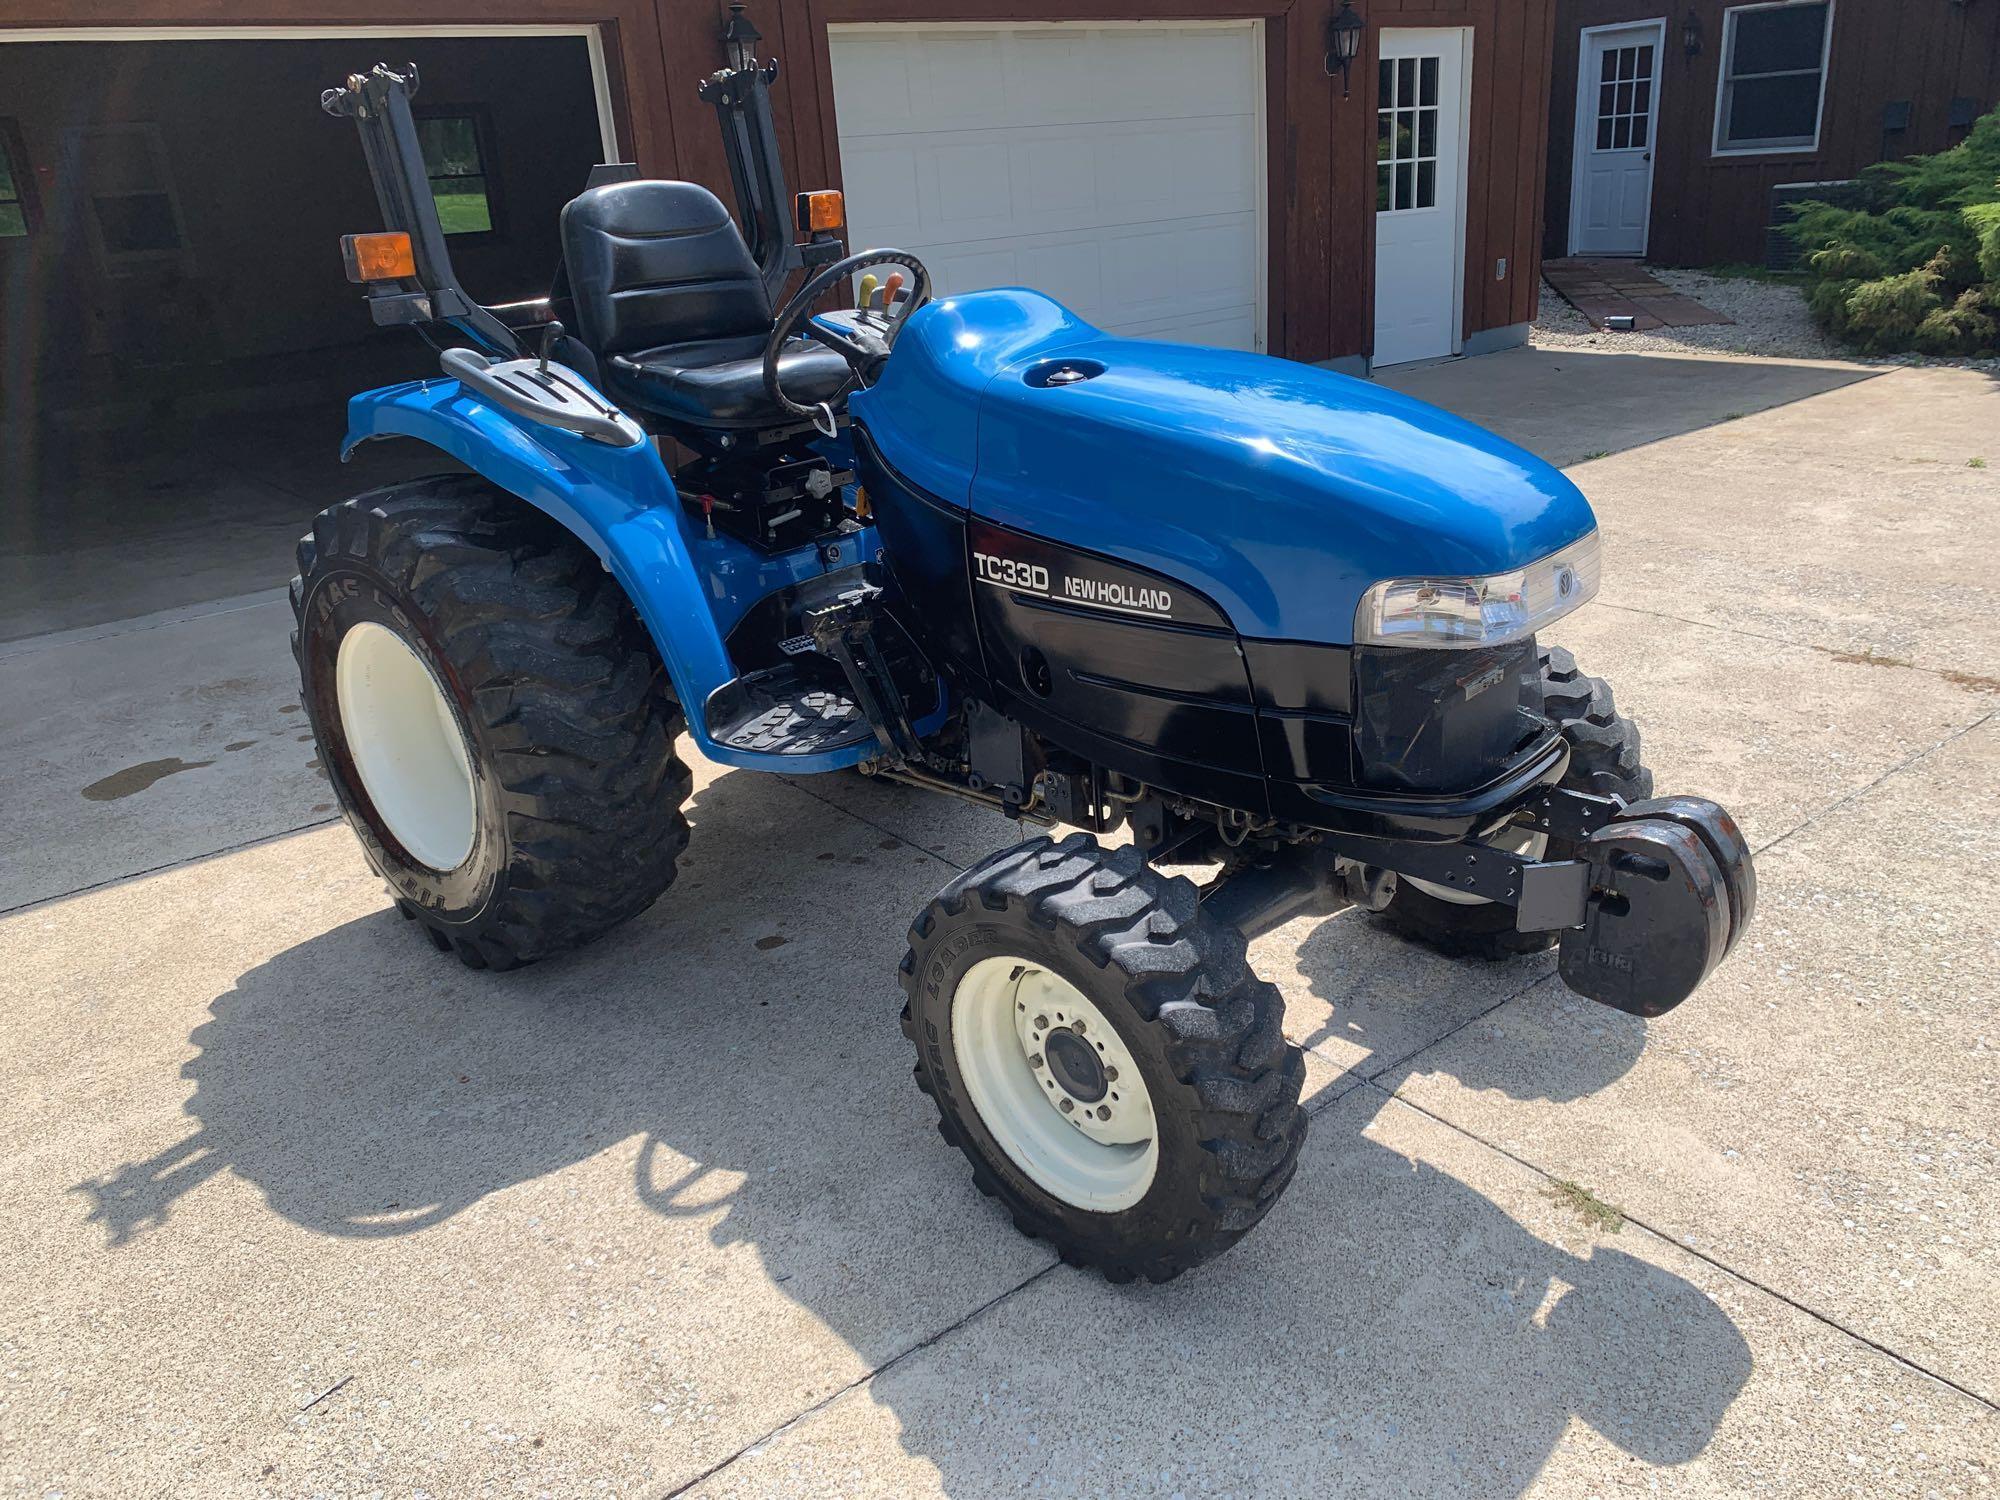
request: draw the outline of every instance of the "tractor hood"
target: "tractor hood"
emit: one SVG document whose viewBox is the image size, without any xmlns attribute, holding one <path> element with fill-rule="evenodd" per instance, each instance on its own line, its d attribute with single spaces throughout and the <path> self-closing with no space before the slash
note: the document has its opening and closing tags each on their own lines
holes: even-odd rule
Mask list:
<svg viewBox="0 0 2000 1500">
<path fill-rule="evenodd" d="M 1039 293 L 1008 289 L 944 299 L 913 314 L 878 385 L 851 398 L 887 462 L 920 488 L 996 523 L 1150 568 L 1209 595 L 1245 636 L 1349 644 L 1361 593 L 1385 577 L 1472 576 L 1511 571 L 1581 538 L 1597 524 L 1583 494 L 1554 467 L 1466 421 L 1368 382 L 1270 356 L 1107 337 Z"/>
</svg>

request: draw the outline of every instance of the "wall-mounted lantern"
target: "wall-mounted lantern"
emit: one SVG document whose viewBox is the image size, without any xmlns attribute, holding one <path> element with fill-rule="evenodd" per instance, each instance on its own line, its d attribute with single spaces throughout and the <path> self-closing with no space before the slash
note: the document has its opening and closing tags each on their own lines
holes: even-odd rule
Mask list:
<svg viewBox="0 0 2000 1500">
<path fill-rule="evenodd" d="M 1682 37 L 1684 53 L 1690 61 L 1699 56 L 1703 49 L 1703 29 L 1700 17 L 1694 9 L 1690 8 L 1686 14 L 1683 24 Z"/>
<path fill-rule="evenodd" d="M 761 38 L 761 34 L 750 20 L 743 0 L 736 0 L 728 6 L 728 16 L 723 29 L 722 36 L 732 68 L 746 70 L 755 65 L 755 45 Z"/>
<path fill-rule="evenodd" d="M 1324 60 L 1324 70 L 1330 78 L 1337 69 L 1343 85 L 1343 98 L 1349 95 L 1349 76 L 1352 65 L 1360 53 L 1366 22 L 1352 10 L 1353 0 L 1342 0 L 1340 10 L 1329 21 L 1327 32 L 1327 48 Z"/>
</svg>

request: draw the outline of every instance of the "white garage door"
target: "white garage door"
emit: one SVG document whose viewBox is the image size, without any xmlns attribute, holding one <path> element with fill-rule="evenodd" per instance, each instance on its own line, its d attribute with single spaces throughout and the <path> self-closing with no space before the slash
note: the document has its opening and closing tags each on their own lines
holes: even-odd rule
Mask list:
<svg viewBox="0 0 2000 1500">
<path fill-rule="evenodd" d="M 1108 332 L 1248 349 L 1262 348 L 1264 332 L 1264 151 L 1261 25 L 1148 23 L 1127 26 L 851 25 L 831 29 L 832 62 L 851 247 L 909 249 L 927 262 L 940 294 L 1016 284 L 1044 291 Z"/>
</svg>

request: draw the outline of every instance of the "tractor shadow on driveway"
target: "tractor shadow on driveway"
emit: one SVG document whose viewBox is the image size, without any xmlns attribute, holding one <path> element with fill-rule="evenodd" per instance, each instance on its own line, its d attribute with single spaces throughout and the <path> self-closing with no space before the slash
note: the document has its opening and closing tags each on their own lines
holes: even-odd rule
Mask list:
<svg viewBox="0 0 2000 1500">
<path fill-rule="evenodd" d="M 429 1250 L 423 1237 L 494 1195 L 606 1156 L 629 1164 L 631 1201 L 609 1210 L 637 1222 L 636 1255 L 715 1259 L 701 1247 L 752 1246 L 772 1284 L 723 1314 L 760 1365 L 786 1361 L 796 1303 L 878 1370 L 865 1395 L 892 1412 L 901 1448 L 937 1467 L 946 1493 L 972 1495 L 1044 1482 L 1063 1493 L 1166 1490 L 1518 1494 L 1532 1482 L 1575 1419 L 1646 1464 L 1680 1464 L 1701 1454 L 1750 1373 L 1749 1349 L 1724 1310 L 1684 1279 L 1602 1240 L 1584 1253 L 1543 1239 L 1453 1172 L 1473 1149 L 1359 1086 L 1318 1114 L 1295 1184 L 1265 1225 L 1226 1256 L 1164 1288 L 1119 1287 L 1058 1267 L 972 1190 L 964 1163 L 937 1140 L 895 1024 L 903 922 L 946 875 L 944 865 L 771 778 L 727 774 L 702 791 L 685 881 L 652 914 L 586 952 L 514 975 L 479 975 L 441 959 L 389 909 L 336 926 L 244 973 L 191 1034 L 194 1135 L 79 1188 L 119 1255 L 173 1232 L 175 1203 L 222 1170 L 247 1180 L 293 1225 L 340 1239 L 405 1243 L 407 1256 L 500 1257 L 530 1253 L 520 1218 L 486 1213 Z M 694 1314 L 662 1287 L 621 1315 L 638 1337 L 696 1364 L 677 1333 Z M 714 1462 L 638 1426 L 644 1398 L 635 1391 L 632 1444 L 663 1449 L 659 1469 L 684 1484 Z M 842 1442 L 833 1410 L 789 1435 L 807 1444 Z M 1461 984 L 1509 994 L 1522 977 L 1470 966 Z M 928 1342 L 978 1306 L 1018 1285 L 957 1333 Z M 1577 1088 L 1609 1082 L 1599 1065 Z"/>
</svg>

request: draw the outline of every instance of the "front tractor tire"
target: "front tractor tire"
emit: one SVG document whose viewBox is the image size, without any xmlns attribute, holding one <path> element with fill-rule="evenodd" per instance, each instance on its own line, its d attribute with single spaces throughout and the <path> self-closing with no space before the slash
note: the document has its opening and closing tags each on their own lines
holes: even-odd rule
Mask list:
<svg viewBox="0 0 2000 1500">
<path fill-rule="evenodd" d="M 420 924 L 436 946 L 475 968 L 508 969 L 583 944 L 648 907 L 670 884 L 689 833 L 681 810 L 692 785 L 675 749 L 682 719 L 653 646 L 619 586 L 584 546 L 554 521 L 474 475 L 441 475 L 368 492 L 322 511 L 298 546 L 298 575 L 290 584 L 303 703 L 339 805 L 371 864 L 387 881 L 402 914 Z"/>
<path fill-rule="evenodd" d="M 1304 1137 L 1303 1056 L 1283 1038 L 1281 996 L 1249 970 L 1242 934 L 1203 913 L 1193 883 L 1159 875 L 1130 847 L 1108 850 L 1081 833 L 1057 843 L 1043 837 L 996 854 L 951 881 L 916 919 L 902 968 L 905 1034 L 917 1047 L 916 1081 L 939 1109 L 941 1135 L 969 1158 L 977 1187 L 1000 1201 L 1022 1233 L 1047 1240 L 1071 1264 L 1099 1268 L 1111 1281 L 1168 1280 L 1230 1247 L 1263 1218 L 1291 1179 Z"/>
<path fill-rule="evenodd" d="M 1636 802 L 1652 797 L 1653 774 L 1642 762 L 1638 725 L 1617 710 L 1609 682 L 1582 673 L 1568 649 L 1545 646 L 1540 656 L 1544 711 L 1568 742 L 1571 760 L 1559 784 L 1569 789 Z M 1559 932 L 1517 932 L 1513 908 L 1402 879 L 1382 916 L 1399 934 L 1448 956 L 1491 961 L 1544 951 L 1557 944 Z M 1494 842 L 1515 852 L 1554 859 L 1574 857 L 1574 844 L 1511 828 Z"/>
</svg>

